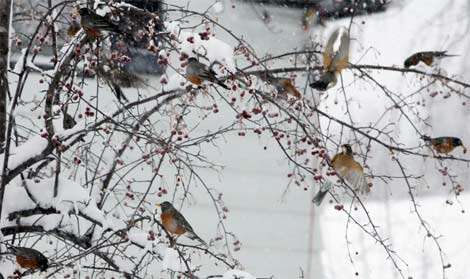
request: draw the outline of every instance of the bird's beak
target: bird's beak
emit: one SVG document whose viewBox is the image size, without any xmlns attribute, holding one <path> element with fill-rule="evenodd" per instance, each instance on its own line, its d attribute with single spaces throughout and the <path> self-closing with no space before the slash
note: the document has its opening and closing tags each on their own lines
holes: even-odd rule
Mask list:
<svg viewBox="0 0 470 279">
<path fill-rule="evenodd" d="M 74 14 L 79 15 L 79 9 L 77 8 L 76 7 L 73 11 Z"/>
<path fill-rule="evenodd" d="M 155 203 L 155 206 L 161 207 L 161 204 L 159 203 Z"/>
</svg>

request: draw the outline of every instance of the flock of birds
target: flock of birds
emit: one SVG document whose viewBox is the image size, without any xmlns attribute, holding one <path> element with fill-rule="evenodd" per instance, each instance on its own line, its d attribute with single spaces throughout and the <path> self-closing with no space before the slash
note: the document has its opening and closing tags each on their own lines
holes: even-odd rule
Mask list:
<svg viewBox="0 0 470 279">
<path fill-rule="evenodd" d="M 332 33 L 328 40 L 323 53 L 323 72 L 317 80 L 309 85 L 313 88 L 320 91 L 324 91 L 334 86 L 341 71 L 349 65 L 349 32 L 344 28 L 339 28 Z M 341 152 L 335 155 L 331 161 L 331 165 L 338 175 L 351 185 L 353 189 L 363 194 L 370 192 L 370 188 L 368 184 L 361 164 L 354 160 L 352 148 L 350 144 L 342 144 Z M 184 234 L 190 238 L 198 241 L 207 246 L 206 242 L 199 237 L 185 218 L 170 202 L 166 201 L 156 205 L 161 207 L 161 226 L 169 233 L 179 236 Z M 77 11 L 81 17 L 80 24 L 88 36 L 95 37 L 101 36 L 103 31 L 120 32 L 120 27 L 107 18 L 99 15 L 88 8 L 82 8 Z M 215 71 L 207 65 L 198 61 L 196 57 L 189 57 L 185 76 L 189 82 L 199 86 L 205 82 L 214 83 L 228 90 L 230 89 L 222 80 L 218 79 Z M 46 271 L 49 267 L 48 259 L 40 252 L 31 248 L 7 245 L 10 252 L 16 256 L 17 263 L 23 268 L 34 270 Z M 457 146 L 462 146 L 465 154 L 466 149 L 461 140 L 455 137 L 443 137 L 431 138 L 426 135 L 421 138 L 438 153 L 450 154 Z M 405 60 L 403 67 L 407 68 L 423 63 L 429 66 L 433 65 L 438 59 L 452 56 L 443 51 L 416 52 Z M 295 87 L 289 78 L 274 77 L 269 74 L 264 80 L 277 89 L 277 93 L 285 96 L 289 94 L 297 98 L 301 98 L 301 94 Z M 328 182 L 323 185 L 314 199 L 315 203 L 319 205 L 333 183 Z"/>
</svg>

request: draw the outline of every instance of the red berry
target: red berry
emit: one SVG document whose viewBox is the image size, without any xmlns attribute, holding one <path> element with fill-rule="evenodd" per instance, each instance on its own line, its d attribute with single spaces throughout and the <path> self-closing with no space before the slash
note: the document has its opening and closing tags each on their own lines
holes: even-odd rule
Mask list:
<svg viewBox="0 0 470 279">
<path fill-rule="evenodd" d="M 335 205 L 334 208 L 335 209 L 339 211 L 340 211 L 345 207 L 343 205 L 337 204 L 339 205 Z"/>
</svg>

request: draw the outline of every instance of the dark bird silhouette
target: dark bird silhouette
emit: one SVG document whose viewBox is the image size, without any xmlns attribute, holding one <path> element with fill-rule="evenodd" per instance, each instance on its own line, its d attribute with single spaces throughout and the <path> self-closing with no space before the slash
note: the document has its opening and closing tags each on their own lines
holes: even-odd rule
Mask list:
<svg viewBox="0 0 470 279">
<path fill-rule="evenodd" d="M 314 197 L 312 200 L 312 202 L 316 204 L 318 207 L 321 204 L 329 190 L 332 188 L 333 184 L 331 181 L 328 180 L 320 186 L 320 190 L 318 192 Z"/>
<path fill-rule="evenodd" d="M 425 52 L 418 52 L 412 55 L 405 60 L 404 65 L 405 68 L 408 68 L 412 66 L 416 66 L 419 62 L 422 62 L 431 67 L 434 63 L 443 58 L 458 56 L 456 55 L 451 55 L 447 54 L 446 55 L 447 51 L 427 51 Z"/>
<path fill-rule="evenodd" d="M 462 146 L 463 150 L 463 153 L 466 153 L 466 148 L 463 144 L 462 140 L 460 138 L 454 137 L 442 137 L 432 138 L 428 136 L 422 136 L 421 138 L 428 144 L 430 144 L 435 151 L 439 153 L 442 153 L 447 154 L 453 151 L 456 147 L 461 146 Z"/>
<path fill-rule="evenodd" d="M 8 249 L 16 256 L 16 260 L 19 265 L 23 268 L 33 269 L 38 269 L 41 271 L 46 271 L 49 267 L 48 260 L 42 253 L 37 250 L 31 248 L 21 247 L 9 246 Z"/>
</svg>

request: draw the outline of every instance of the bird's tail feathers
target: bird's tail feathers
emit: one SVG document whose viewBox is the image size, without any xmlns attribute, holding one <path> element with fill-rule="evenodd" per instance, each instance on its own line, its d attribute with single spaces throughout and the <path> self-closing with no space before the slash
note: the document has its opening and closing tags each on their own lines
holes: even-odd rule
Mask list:
<svg viewBox="0 0 470 279">
<path fill-rule="evenodd" d="M 443 52 L 439 52 L 439 56 L 444 57 L 456 57 L 461 55 L 450 54 L 447 54 L 447 51 L 441 51 Z"/>
<path fill-rule="evenodd" d="M 223 82 L 219 80 L 216 80 L 216 83 L 220 86 L 227 90 L 230 90 L 230 88 Z"/>
<path fill-rule="evenodd" d="M 190 240 L 194 240 L 198 241 L 204 245 L 204 246 L 208 247 L 207 243 L 197 235 L 193 232 L 188 232 L 187 234 L 188 238 L 192 239 Z"/>
<path fill-rule="evenodd" d="M 327 180 L 324 184 L 321 185 L 320 189 L 317 194 L 316 194 L 312 200 L 312 201 L 315 205 L 320 206 L 326 195 L 331 188 L 333 184 L 331 181 Z"/>
</svg>

